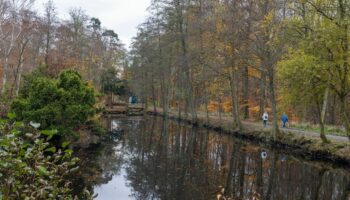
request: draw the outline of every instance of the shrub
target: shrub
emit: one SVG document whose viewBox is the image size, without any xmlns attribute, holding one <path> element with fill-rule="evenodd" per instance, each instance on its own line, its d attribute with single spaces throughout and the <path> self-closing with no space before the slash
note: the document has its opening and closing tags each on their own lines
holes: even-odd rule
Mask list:
<svg viewBox="0 0 350 200">
<path fill-rule="evenodd" d="M 19 199 L 30 200 L 53 200 L 57 199 L 68 200 L 74 199 L 71 188 L 71 182 L 66 178 L 78 169 L 77 164 L 78 159 L 71 156 L 72 150 L 67 150 L 57 149 L 48 143 L 49 136 L 43 139 L 42 134 L 50 135 L 51 136 L 57 132 L 53 131 L 38 131 L 32 128 L 26 127 L 24 123 L 16 122 L 11 123 L 4 121 L 0 121 L 0 131 L 1 135 L 0 140 L 0 199 L 15 200 Z M 90 193 L 86 191 L 84 199 L 92 199 Z"/>
<path fill-rule="evenodd" d="M 95 94 L 93 88 L 88 85 L 76 71 L 69 70 L 61 73 L 57 79 L 48 78 L 39 76 L 27 78 L 25 85 L 20 92 L 20 97 L 14 100 L 11 107 L 13 112 L 16 114 L 18 120 L 26 122 L 34 121 L 41 124 L 41 128 L 46 129 L 56 129 L 67 138 L 71 137 L 75 129 L 87 122 L 89 118 L 95 114 L 94 103 L 95 105 Z"/>
</svg>

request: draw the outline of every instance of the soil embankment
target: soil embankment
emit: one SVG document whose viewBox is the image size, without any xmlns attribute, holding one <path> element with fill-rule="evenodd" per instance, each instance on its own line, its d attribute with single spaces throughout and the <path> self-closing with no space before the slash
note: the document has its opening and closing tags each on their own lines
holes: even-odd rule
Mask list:
<svg viewBox="0 0 350 200">
<path fill-rule="evenodd" d="M 328 137 L 331 143 L 323 143 L 320 138 L 316 137 L 317 133 L 310 134 L 304 131 L 298 131 L 294 129 L 289 130 L 287 129 L 281 129 L 281 136 L 277 138 L 273 138 L 270 133 L 270 129 L 261 127 L 261 126 L 249 122 L 243 123 L 243 129 L 238 131 L 232 128 L 231 122 L 223 119 L 219 120 L 217 118 L 211 117 L 207 120 L 205 116 L 198 116 L 197 122 L 193 122 L 189 116 L 182 115 L 180 119 L 176 113 L 172 111 L 168 113 L 168 118 L 183 121 L 196 126 L 200 126 L 221 132 L 232 135 L 236 137 L 268 145 L 273 148 L 277 148 L 288 152 L 292 154 L 300 156 L 310 160 L 317 160 L 329 162 L 338 165 L 342 165 L 346 167 L 350 167 L 350 142 L 341 137 Z M 152 110 L 148 110 L 147 113 L 153 115 L 164 116 L 161 110 L 155 112 Z"/>
</svg>

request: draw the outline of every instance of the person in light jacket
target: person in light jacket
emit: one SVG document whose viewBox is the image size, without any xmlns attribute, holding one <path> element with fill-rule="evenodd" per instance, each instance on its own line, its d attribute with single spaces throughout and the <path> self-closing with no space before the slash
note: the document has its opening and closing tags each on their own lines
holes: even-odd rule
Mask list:
<svg viewBox="0 0 350 200">
<path fill-rule="evenodd" d="M 268 118 L 268 113 L 266 112 L 265 111 L 262 117 L 263 123 L 265 128 L 267 126 Z"/>
</svg>

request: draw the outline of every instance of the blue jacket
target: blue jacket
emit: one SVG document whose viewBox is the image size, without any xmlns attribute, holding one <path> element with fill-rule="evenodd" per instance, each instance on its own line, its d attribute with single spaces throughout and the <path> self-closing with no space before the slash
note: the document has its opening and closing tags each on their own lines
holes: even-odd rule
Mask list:
<svg viewBox="0 0 350 200">
<path fill-rule="evenodd" d="M 284 123 L 288 122 L 288 116 L 287 115 L 283 115 L 281 119 Z"/>
</svg>

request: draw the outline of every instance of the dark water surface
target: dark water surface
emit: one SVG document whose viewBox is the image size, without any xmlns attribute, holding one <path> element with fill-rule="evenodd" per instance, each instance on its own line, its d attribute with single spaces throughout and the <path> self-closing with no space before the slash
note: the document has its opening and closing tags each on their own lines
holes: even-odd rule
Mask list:
<svg viewBox="0 0 350 200">
<path fill-rule="evenodd" d="M 226 199 L 243 200 L 262 199 L 285 200 L 347 200 L 346 194 L 350 187 L 350 171 L 343 168 L 332 167 L 328 165 L 317 162 L 304 161 L 287 154 L 243 141 L 227 135 L 205 129 L 195 128 L 185 124 L 160 118 L 147 116 L 119 119 L 111 119 L 107 120 L 108 125 L 115 130 L 101 143 L 79 153 L 83 167 L 77 176 L 75 184 L 78 190 L 86 186 L 96 194 L 98 200 L 123 200 L 127 199 L 148 200 L 154 199 L 171 200 L 206 200 L 211 199 L 215 200 L 224 187 Z"/>
</svg>

